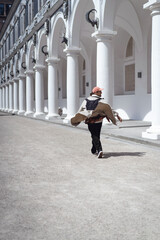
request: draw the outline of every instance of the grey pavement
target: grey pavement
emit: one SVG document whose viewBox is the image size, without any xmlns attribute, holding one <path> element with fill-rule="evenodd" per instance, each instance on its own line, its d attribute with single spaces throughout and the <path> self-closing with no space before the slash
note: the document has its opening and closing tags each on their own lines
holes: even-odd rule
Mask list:
<svg viewBox="0 0 160 240">
<path fill-rule="evenodd" d="M 129 121 L 116 128 L 111 125 L 103 126 L 101 138 L 104 152 L 104 157 L 100 159 L 90 153 L 91 139 L 85 125 L 81 124 L 78 128 L 70 127 L 62 124 L 60 118 L 53 122 L 48 122 L 10 115 L 0 112 L 0 240 L 160 240 L 160 148 L 156 145 L 159 141 L 147 143 L 141 141 L 140 133 L 141 129 L 146 129 L 149 123 L 135 122 Z M 128 135 L 133 139 L 127 139 Z"/>
</svg>

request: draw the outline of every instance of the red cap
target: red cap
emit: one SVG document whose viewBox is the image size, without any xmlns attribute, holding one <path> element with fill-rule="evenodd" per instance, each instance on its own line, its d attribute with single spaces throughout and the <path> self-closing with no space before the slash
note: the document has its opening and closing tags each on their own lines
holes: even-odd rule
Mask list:
<svg viewBox="0 0 160 240">
<path fill-rule="evenodd" d="M 92 89 L 92 93 L 95 93 L 99 91 L 102 91 L 103 89 L 99 87 L 95 87 Z"/>
</svg>

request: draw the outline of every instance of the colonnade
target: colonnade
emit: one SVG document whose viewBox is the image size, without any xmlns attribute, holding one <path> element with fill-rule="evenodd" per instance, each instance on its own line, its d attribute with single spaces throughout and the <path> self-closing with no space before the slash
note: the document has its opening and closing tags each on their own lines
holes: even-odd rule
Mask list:
<svg viewBox="0 0 160 240">
<path fill-rule="evenodd" d="M 18 114 L 23 114 L 26 116 L 32 116 L 36 118 L 42 118 L 51 119 L 58 116 L 58 94 L 57 71 L 58 65 L 61 60 L 56 57 L 48 57 L 46 61 L 48 65 L 48 113 L 49 114 L 45 115 L 44 110 L 44 82 L 43 73 L 45 66 L 37 62 L 32 70 L 26 70 L 23 74 L 21 73 L 17 76 L 12 78 L 6 83 L 0 86 L 0 97 L 1 101 L 0 109 L 5 111 L 9 111 Z M 112 38 L 115 34 L 107 33 L 97 33 L 93 38 L 97 37 L 97 84 L 104 88 L 104 97 L 107 99 L 108 103 L 112 104 L 113 94 L 113 88 L 112 84 L 113 80 L 111 67 L 113 63 L 110 58 L 112 54 Z M 78 57 L 81 53 L 81 49 L 77 47 L 69 47 L 64 50 L 66 54 L 67 62 L 67 106 L 67 115 L 64 122 L 69 122 L 71 117 L 76 113 L 79 107 L 79 68 Z M 34 102 L 34 80 L 35 82 L 35 105 Z"/>
</svg>

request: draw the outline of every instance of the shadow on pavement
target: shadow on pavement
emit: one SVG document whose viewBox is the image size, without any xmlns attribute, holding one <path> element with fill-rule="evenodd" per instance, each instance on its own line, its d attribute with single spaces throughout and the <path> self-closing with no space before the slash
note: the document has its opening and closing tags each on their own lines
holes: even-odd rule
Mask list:
<svg viewBox="0 0 160 240">
<path fill-rule="evenodd" d="M 103 154 L 103 158 L 115 157 L 126 156 L 135 156 L 140 157 L 144 155 L 146 153 L 142 152 L 108 152 L 110 153 L 105 153 Z"/>
<path fill-rule="evenodd" d="M 12 113 L 1 113 L 0 111 L 0 117 L 9 116 L 14 116 L 16 114 Z"/>
</svg>

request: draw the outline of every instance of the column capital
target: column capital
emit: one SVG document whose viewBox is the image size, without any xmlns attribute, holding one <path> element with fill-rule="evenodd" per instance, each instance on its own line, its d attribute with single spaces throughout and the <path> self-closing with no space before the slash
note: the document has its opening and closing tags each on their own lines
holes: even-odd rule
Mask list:
<svg viewBox="0 0 160 240">
<path fill-rule="evenodd" d="M 152 16 L 156 15 L 160 15 L 160 0 L 150 0 L 145 4 L 143 6 L 144 9 L 148 9 L 152 12 L 151 15 Z"/>
<path fill-rule="evenodd" d="M 34 75 L 34 71 L 30 70 L 28 70 L 24 72 L 26 73 L 24 74 L 29 75 Z"/>
<path fill-rule="evenodd" d="M 19 79 L 24 79 L 26 76 L 24 74 L 20 74 L 18 75 Z"/>
<path fill-rule="evenodd" d="M 50 57 L 46 59 L 46 61 L 48 64 L 48 65 L 52 64 L 56 64 L 61 60 L 59 58 L 55 57 Z"/>
<path fill-rule="evenodd" d="M 13 80 L 13 82 L 19 81 L 19 78 L 18 77 L 14 77 Z"/>
<path fill-rule="evenodd" d="M 34 69 L 37 71 L 39 70 L 43 71 L 45 68 L 45 66 L 40 64 L 36 64 L 33 68 Z"/>
<path fill-rule="evenodd" d="M 114 31 L 108 29 L 108 30 L 101 31 L 97 31 L 92 34 L 92 38 L 93 37 L 97 39 L 97 41 L 112 40 L 112 39 L 117 33 L 118 32 Z"/>
<path fill-rule="evenodd" d="M 69 47 L 65 49 L 64 48 L 64 52 L 68 55 L 76 54 L 77 55 L 81 52 L 81 48 L 76 47 L 72 46 L 74 47 Z"/>
</svg>

